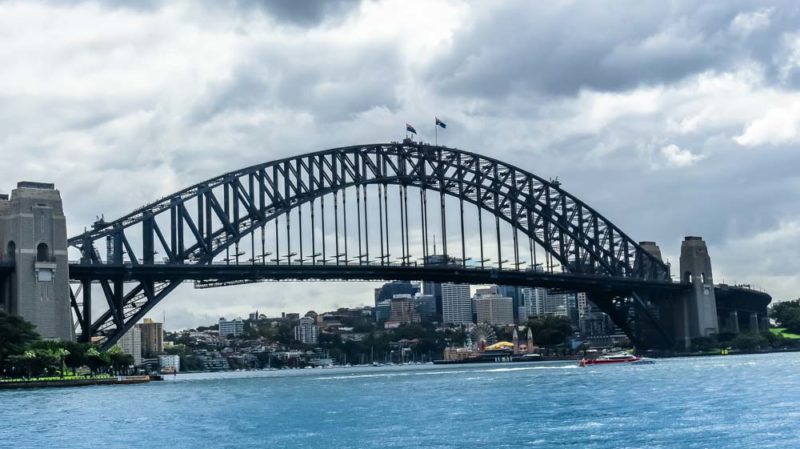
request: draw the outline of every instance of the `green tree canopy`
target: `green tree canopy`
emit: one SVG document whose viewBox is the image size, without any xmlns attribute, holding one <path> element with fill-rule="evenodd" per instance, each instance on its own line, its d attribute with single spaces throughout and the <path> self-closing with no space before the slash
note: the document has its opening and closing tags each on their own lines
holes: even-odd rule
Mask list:
<svg viewBox="0 0 800 449">
<path fill-rule="evenodd" d="M 22 354 L 30 344 L 40 340 L 40 337 L 36 331 L 35 326 L 21 317 L 8 314 L 0 310 L 0 365 L 4 365 L 9 356 Z"/>
<path fill-rule="evenodd" d="M 768 345 L 768 341 L 761 335 L 756 333 L 740 333 L 731 342 L 732 347 L 745 351 L 751 351 L 761 347 L 765 347 Z"/>
<path fill-rule="evenodd" d="M 776 303 L 772 306 L 770 314 L 780 325 L 792 333 L 800 333 L 800 299 L 792 301 L 785 301 Z"/>
<path fill-rule="evenodd" d="M 564 317 L 550 316 L 531 318 L 527 324 L 531 330 L 535 343 L 540 346 L 554 346 L 562 344 L 572 335 L 573 331 L 569 318 Z M 522 335 L 520 338 L 524 338 Z"/>
</svg>

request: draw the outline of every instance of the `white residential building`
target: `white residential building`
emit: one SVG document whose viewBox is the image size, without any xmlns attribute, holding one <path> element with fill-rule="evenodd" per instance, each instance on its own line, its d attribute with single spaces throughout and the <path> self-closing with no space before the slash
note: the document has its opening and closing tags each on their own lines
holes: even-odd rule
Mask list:
<svg viewBox="0 0 800 449">
<path fill-rule="evenodd" d="M 244 326 L 243 320 L 239 319 L 231 320 L 227 320 L 224 318 L 220 318 L 218 323 L 219 327 L 218 331 L 221 338 L 226 338 L 230 336 L 234 337 L 238 337 L 242 335 Z"/>
<path fill-rule="evenodd" d="M 180 372 L 180 359 L 179 355 L 159 355 L 159 365 L 161 373 L 176 373 Z"/>
<path fill-rule="evenodd" d="M 319 327 L 315 323 L 314 319 L 310 317 L 304 317 L 299 320 L 299 324 L 294 327 L 294 338 L 304 344 L 318 344 Z"/>
</svg>

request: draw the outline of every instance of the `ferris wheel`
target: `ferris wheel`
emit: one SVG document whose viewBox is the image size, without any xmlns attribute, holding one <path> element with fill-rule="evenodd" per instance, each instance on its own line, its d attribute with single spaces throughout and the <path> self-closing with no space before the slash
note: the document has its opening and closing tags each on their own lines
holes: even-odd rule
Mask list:
<svg viewBox="0 0 800 449">
<path fill-rule="evenodd" d="M 493 327 L 486 323 L 481 323 L 471 328 L 469 335 L 471 341 L 475 347 L 481 350 L 487 346 L 489 346 L 497 342 L 497 338 Z"/>
</svg>

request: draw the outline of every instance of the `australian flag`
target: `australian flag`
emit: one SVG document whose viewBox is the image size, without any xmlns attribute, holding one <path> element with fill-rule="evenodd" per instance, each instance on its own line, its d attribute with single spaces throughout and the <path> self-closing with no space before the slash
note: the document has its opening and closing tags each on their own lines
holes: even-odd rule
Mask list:
<svg viewBox="0 0 800 449">
<path fill-rule="evenodd" d="M 437 118 L 439 117 L 435 117 L 435 125 L 440 127 L 442 128 L 446 128 L 447 125 L 439 119 Z"/>
<path fill-rule="evenodd" d="M 407 132 L 413 133 L 415 134 L 417 133 L 414 127 L 407 123 L 406 124 L 406 128 Z"/>
</svg>

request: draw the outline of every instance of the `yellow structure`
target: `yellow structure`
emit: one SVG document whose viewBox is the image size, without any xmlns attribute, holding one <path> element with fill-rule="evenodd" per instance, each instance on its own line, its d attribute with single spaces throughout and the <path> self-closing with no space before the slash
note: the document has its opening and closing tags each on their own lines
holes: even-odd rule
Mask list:
<svg viewBox="0 0 800 449">
<path fill-rule="evenodd" d="M 488 351 L 501 350 L 508 349 L 512 349 L 514 348 L 514 344 L 510 342 L 505 341 L 501 341 L 486 347 L 485 350 Z"/>
</svg>

